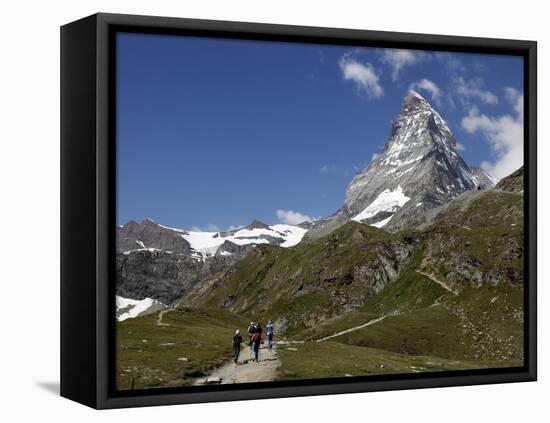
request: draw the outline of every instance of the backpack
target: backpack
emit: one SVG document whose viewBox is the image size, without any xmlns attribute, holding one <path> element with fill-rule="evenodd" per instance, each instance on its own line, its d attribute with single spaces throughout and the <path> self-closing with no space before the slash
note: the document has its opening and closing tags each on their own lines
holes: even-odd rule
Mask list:
<svg viewBox="0 0 550 423">
<path fill-rule="evenodd" d="M 260 340 L 260 334 L 257 332 L 252 335 L 251 340 L 253 342 L 259 342 Z"/>
</svg>

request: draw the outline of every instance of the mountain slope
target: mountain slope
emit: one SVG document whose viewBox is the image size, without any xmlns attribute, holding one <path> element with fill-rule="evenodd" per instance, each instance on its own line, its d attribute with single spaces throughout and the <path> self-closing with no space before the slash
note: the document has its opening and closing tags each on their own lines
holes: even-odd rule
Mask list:
<svg viewBox="0 0 550 423">
<path fill-rule="evenodd" d="M 249 255 L 226 271 L 202 281 L 193 288 L 183 300 L 184 304 L 228 309 L 234 312 L 258 316 L 263 319 L 274 319 L 281 330 L 288 334 L 298 334 L 321 323 L 350 313 L 354 315 L 361 310 L 372 316 L 399 311 L 412 305 L 428 306 L 443 294 L 453 298 L 468 289 L 495 286 L 511 286 L 521 289 L 523 280 L 523 199 L 521 195 L 496 191 L 473 191 L 459 197 L 439 212 L 432 222 L 420 231 L 404 231 L 392 234 L 370 226 L 351 221 L 327 236 L 286 250 L 275 246 L 259 246 Z M 372 299 L 391 289 L 397 281 L 406 276 L 405 269 L 409 269 L 409 284 L 419 283 L 418 292 L 425 292 L 420 299 L 412 292 L 402 298 L 405 304 L 395 303 L 383 310 L 372 308 Z"/>
</svg>

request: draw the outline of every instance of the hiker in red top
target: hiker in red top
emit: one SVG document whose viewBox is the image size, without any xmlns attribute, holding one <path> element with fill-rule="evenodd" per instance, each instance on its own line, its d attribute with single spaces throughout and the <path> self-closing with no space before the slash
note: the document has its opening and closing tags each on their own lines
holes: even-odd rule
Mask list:
<svg viewBox="0 0 550 423">
<path fill-rule="evenodd" d="M 255 322 L 250 322 L 250 324 L 248 328 L 249 341 L 249 345 L 252 346 L 252 336 L 256 331 L 256 325 L 253 323 Z"/>
<path fill-rule="evenodd" d="M 259 351 L 261 340 L 261 333 L 256 331 L 252 334 L 251 338 L 253 354 L 253 361 L 259 362 Z"/>
</svg>

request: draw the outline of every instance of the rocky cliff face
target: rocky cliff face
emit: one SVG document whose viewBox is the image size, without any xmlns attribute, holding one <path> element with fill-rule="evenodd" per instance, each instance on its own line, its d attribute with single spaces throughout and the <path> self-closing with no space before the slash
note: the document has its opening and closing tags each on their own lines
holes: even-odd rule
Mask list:
<svg viewBox="0 0 550 423">
<path fill-rule="evenodd" d="M 127 299 L 142 300 L 148 298 L 158 300 L 168 305 L 180 297 L 191 288 L 202 278 L 220 271 L 237 261 L 230 256 L 216 256 L 204 261 L 196 260 L 189 256 L 161 250 L 143 249 L 117 254 L 116 260 L 117 278 L 117 295 Z"/>
<path fill-rule="evenodd" d="M 290 247 L 300 242 L 306 229 L 289 225 L 275 225 L 269 226 L 255 219 L 250 225 L 235 230 L 224 232 L 205 232 L 189 231 L 161 226 L 148 218 L 140 223 L 132 221 L 117 228 L 117 295 L 127 300 L 143 300 L 148 299 L 157 300 L 168 305 L 183 295 L 201 279 L 224 270 L 249 254 L 257 244 L 270 244 Z"/>
<path fill-rule="evenodd" d="M 177 231 L 159 225 L 150 219 L 145 219 L 140 223 L 131 221 L 117 228 L 117 250 L 122 252 L 132 250 L 150 248 L 168 251 L 187 256 L 191 256 L 191 247 L 188 241 L 183 238 Z"/>
</svg>

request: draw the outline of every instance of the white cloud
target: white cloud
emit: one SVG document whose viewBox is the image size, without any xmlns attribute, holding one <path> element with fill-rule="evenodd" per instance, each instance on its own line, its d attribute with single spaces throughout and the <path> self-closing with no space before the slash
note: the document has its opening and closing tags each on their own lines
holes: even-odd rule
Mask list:
<svg viewBox="0 0 550 423">
<path fill-rule="evenodd" d="M 406 66 L 415 64 L 419 62 L 427 56 L 425 53 L 417 52 L 411 50 L 393 49 L 385 49 L 383 53 L 382 60 L 385 64 L 389 65 L 391 69 L 391 76 L 393 81 L 397 80 L 402 69 Z"/>
<path fill-rule="evenodd" d="M 476 99 L 488 104 L 497 104 L 499 100 L 495 94 L 489 90 L 485 89 L 483 79 L 479 77 L 467 81 L 463 76 L 458 76 L 453 79 L 454 90 L 463 100 L 472 99 Z"/>
<path fill-rule="evenodd" d="M 510 87 L 505 87 L 504 89 L 506 98 L 512 105 L 517 114 L 523 119 L 524 109 L 524 105 L 523 96 L 517 89 Z"/>
<path fill-rule="evenodd" d="M 345 54 L 339 61 L 339 65 L 343 75 L 344 80 L 348 80 L 354 82 L 358 90 L 365 92 L 370 98 L 380 98 L 383 94 L 383 89 L 379 82 L 379 78 L 375 71 L 374 67 L 369 62 L 361 63 L 356 60 L 349 54 Z"/>
<path fill-rule="evenodd" d="M 456 144 L 456 148 L 459 152 L 461 151 L 465 151 L 466 149 L 466 147 L 462 144 L 458 142 Z"/>
<path fill-rule="evenodd" d="M 437 84 L 430 80 L 425 78 L 415 82 L 410 85 L 410 89 L 415 90 L 420 90 L 428 92 L 430 95 L 432 100 L 436 102 L 439 105 L 441 105 L 441 101 L 442 91 Z"/>
<path fill-rule="evenodd" d="M 499 179 L 508 175 L 523 165 L 523 95 L 516 90 L 511 89 L 507 89 L 506 96 L 511 103 L 515 111 L 515 115 L 508 114 L 496 117 L 491 117 L 480 113 L 478 107 L 472 107 L 468 115 L 462 119 L 462 128 L 469 133 L 473 133 L 480 132 L 485 136 L 489 143 L 495 159 L 491 162 L 486 160 L 480 164 L 488 173 Z"/>
<path fill-rule="evenodd" d="M 276 212 L 277 218 L 283 223 L 291 225 L 296 225 L 303 222 L 313 220 L 312 218 L 304 214 L 290 210 L 286 210 L 278 209 Z"/>
</svg>

